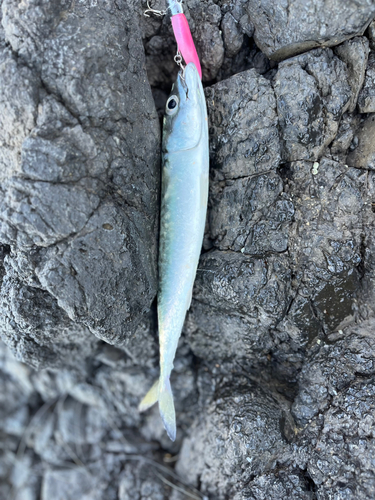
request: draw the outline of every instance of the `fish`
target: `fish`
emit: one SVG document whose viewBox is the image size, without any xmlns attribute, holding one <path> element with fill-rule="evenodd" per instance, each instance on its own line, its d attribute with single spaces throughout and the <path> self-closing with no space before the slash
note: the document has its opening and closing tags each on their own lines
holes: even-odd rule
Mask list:
<svg viewBox="0 0 375 500">
<path fill-rule="evenodd" d="M 158 267 L 159 271 L 159 282 L 157 303 L 160 355 L 160 377 L 154 384 L 139 405 L 139 411 L 145 411 L 157 402 L 165 430 L 172 441 L 176 440 L 176 420 L 174 402 L 170 382 L 170 377 L 179 340 L 187 311 L 190 307 L 194 282 L 203 241 L 207 208 L 209 180 L 209 148 L 207 111 L 204 93 L 199 73 L 194 63 L 190 62 L 178 75 L 166 104 L 163 122 L 162 153 L 162 184 L 159 251 Z"/>
</svg>

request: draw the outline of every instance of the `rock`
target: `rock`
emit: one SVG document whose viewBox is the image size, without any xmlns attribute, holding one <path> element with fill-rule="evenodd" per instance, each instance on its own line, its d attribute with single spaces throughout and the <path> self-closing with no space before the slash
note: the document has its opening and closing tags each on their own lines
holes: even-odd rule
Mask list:
<svg viewBox="0 0 375 500">
<path fill-rule="evenodd" d="M 367 35 L 369 39 L 369 42 L 371 50 L 374 50 L 375 46 L 374 42 L 375 40 L 375 21 L 372 21 L 369 26 L 367 31 Z"/>
<path fill-rule="evenodd" d="M 346 113 L 342 116 L 336 136 L 332 143 L 330 147 L 331 153 L 336 161 L 346 161 L 346 156 L 348 151 L 354 145 L 353 140 L 359 124 L 360 119 L 360 115 L 354 115 L 350 113 Z"/>
<path fill-rule="evenodd" d="M 370 52 L 366 73 L 364 84 L 359 94 L 358 101 L 358 108 L 360 113 L 371 113 L 375 112 L 375 83 L 374 85 L 375 77 L 375 56 L 374 52 Z"/>
<path fill-rule="evenodd" d="M 293 415 L 300 426 L 306 425 L 312 418 L 330 408 L 332 397 L 336 397 L 338 393 L 349 386 L 359 378 L 365 376 L 370 378 L 375 370 L 374 341 L 373 343 L 371 333 L 374 323 L 370 321 L 361 326 L 349 327 L 328 337 L 326 342 L 316 345 L 309 359 L 304 365 L 299 378 L 300 391 L 293 405 Z"/>
<path fill-rule="evenodd" d="M 306 473 L 297 469 L 280 470 L 277 474 L 267 474 L 261 475 L 254 479 L 249 487 L 245 488 L 243 492 L 239 493 L 233 497 L 233 500 L 278 500 L 282 498 L 288 498 L 292 500 L 313 500 L 315 497 L 314 486 L 309 483 L 313 483 Z"/>
<path fill-rule="evenodd" d="M 57 500 L 72 500 L 78 498 L 85 500 L 98 500 L 102 498 L 102 493 L 100 483 L 97 478 L 88 471 L 83 468 L 77 468 L 73 469 L 48 471 L 44 474 L 41 495 L 42 500 L 47 500 L 54 497 Z"/>
<path fill-rule="evenodd" d="M 363 34 L 375 14 L 375 7 L 369 0 L 356 1 L 352 0 L 343 3 L 338 0 L 331 0 L 328 4 L 322 0 L 301 0 L 295 1 L 285 0 L 277 4 L 269 0 L 250 0 L 247 4 L 247 10 L 251 21 L 255 27 L 254 37 L 257 44 L 268 57 L 279 61 L 314 48 L 324 46 L 335 46 L 352 37 Z"/>
<path fill-rule="evenodd" d="M 282 156 L 285 161 L 290 161 L 306 159 L 311 160 L 318 160 L 327 146 L 335 138 L 341 116 L 349 108 L 351 92 L 349 84 L 348 70 L 346 64 L 333 54 L 332 49 L 317 49 L 288 60 L 280 64 L 274 80 L 274 87 L 277 99 L 277 106 L 282 134 Z"/>
<path fill-rule="evenodd" d="M 40 498 L 39 494 L 40 490 L 40 478 L 35 473 L 35 463 L 34 458 L 31 453 L 26 453 L 21 457 L 16 457 L 14 454 L 11 458 L 13 463 L 13 469 L 5 479 L 5 483 L 12 484 L 13 489 L 7 491 L 7 496 L 11 493 L 16 495 L 16 498 L 22 500 L 36 500 Z"/>
<path fill-rule="evenodd" d="M 206 91 L 210 130 L 210 164 L 214 180 L 235 179 L 239 177 L 247 177 L 268 172 L 276 169 L 280 160 L 280 146 L 277 132 L 278 121 L 275 96 L 270 82 L 258 74 L 253 70 L 249 70 L 210 87 Z M 228 130 L 232 139 L 228 141 Z"/>
<path fill-rule="evenodd" d="M 260 175 L 255 177 L 241 178 L 235 181 L 227 181 L 224 189 L 212 197 L 212 209 L 210 213 L 210 236 L 218 248 L 225 250 L 229 249 L 255 255 L 262 255 L 267 252 L 282 252 L 286 250 L 288 245 L 288 238 L 286 230 L 293 216 L 294 208 L 291 200 L 283 195 L 281 179 L 277 174 L 271 173 L 265 175 Z M 262 200 L 267 200 L 266 204 Z"/>
<path fill-rule="evenodd" d="M 346 160 L 348 165 L 352 167 L 374 170 L 375 168 L 375 154 L 373 145 L 375 140 L 375 120 L 374 115 L 370 115 L 362 121 L 356 132 L 353 142 L 354 149 L 349 153 Z"/>
<path fill-rule="evenodd" d="M 293 207 L 289 200 L 283 196 L 280 178 L 275 172 L 280 159 L 277 129 L 278 122 L 276 114 L 274 95 L 270 83 L 254 71 L 250 70 L 212 87 L 206 94 L 209 112 L 210 124 L 212 177 L 209 215 L 210 231 L 209 236 L 218 249 L 240 251 L 251 254 L 261 254 L 268 251 L 281 252 L 285 250 L 288 241 L 284 230 L 293 213 Z M 226 138 L 230 129 L 231 141 Z M 262 202 L 267 198 L 267 204 Z"/>
<path fill-rule="evenodd" d="M 363 85 L 367 63 L 369 50 L 369 43 L 367 38 L 363 37 L 358 37 L 347 41 L 335 48 L 335 52 L 346 64 L 348 68 L 348 81 L 352 91 L 352 95 L 348 109 L 348 112 L 352 113 L 356 106 L 359 93 Z"/>
<path fill-rule="evenodd" d="M 375 446 L 372 428 L 374 419 L 373 400 L 375 390 L 374 380 L 358 382 L 333 399 L 332 406 L 325 414 L 324 423 L 311 426 L 311 430 L 314 436 L 319 428 L 320 438 L 316 439 L 316 452 L 313 452 L 308 470 L 312 479 L 317 486 L 317 494 L 321 495 L 334 494 L 338 497 L 350 499 L 351 498 L 366 499 L 370 498 L 375 487 L 375 480 L 371 458 L 374 452 Z"/>
<path fill-rule="evenodd" d="M 184 441 L 177 466 L 177 471 L 180 476 L 191 485 L 197 486 L 199 481 L 201 492 L 206 495 L 215 495 L 217 499 L 233 498 L 236 492 L 241 491 L 244 486 L 262 471 L 272 468 L 276 456 L 284 453 L 287 446 L 280 431 L 280 421 L 284 416 L 276 400 L 259 389 L 253 386 L 247 381 L 246 385 L 234 392 L 230 389 L 222 388 L 215 401 L 206 409 L 205 416 L 197 419 L 190 432 L 190 436 Z"/>
<path fill-rule="evenodd" d="M 18 358 L 34 367 L 63 366 L 69 365 L 74 368 L 93 352 L 97 344 L 94 336 L 83 325 L 75 325 L 59 307 L 56 299 L 42 289 L 26 286 L 19 280 L 9 274 L 3 280 L 0 296 L 1 304 L 4 315 L 2 319 L 3 329 L 2 336 Z"/>
<path fill-rule="evenodd" d="M 241 48 L 243 41 L 243 36 L 241 36 L 241 31 L 239 26 L 238 28 L 238 23 L 231 13 L 227 12 L 224 17 L 221 24 L 223 35 L 224 44 L 226 51 L 226 56 L 231 58 L 237 54 Z"/>
<path fill-rule="evenodd" d="M 211 0 L 209 0 L 204 4 L 198 0 L 189 0 L 187 3 L 189 17 L 188 18 L 193 29 L 193 34 L 194 40 L 200 59 L 202 67 L 203 81 L 212 81 L 216 76 L 224 60 L 224 45 L 222 33 L 220 29 L 220 25 L 222 18 L 222 13 L 220 7 Z M 241 38 L 241 34 L 235 33 L 232 38 L 232 43 L 236 44 L 235 37 Z"/>
<path fill-rule="evenodd" d="M 162 482 L 160 478 L 164 476 L 160 474 L 157 469 L 153 471 L 149 464 L 140 462 L 138 463 L 127 464 L 124 469 L 120 481 L 118 495 L 119 493 L 119 500 L 142 500 L 148 498 L 154 500 L 168 500 L 171 489 L 167 484 Z"/>
<path fill-rule="evenodd" d="M 375 173 L 371 170 L 368 174 L 368 185 L 369 189 L 366 210 L 367 214 L 366 221 L 366 230 L 363 242 L 363 276 L 361 282 L 361 289 L 358 301 L 358 308 L 361 319 L 367 320 L 374 315 L 375 309 L 375 253 L 375 245 L 372 237 L 374 229 L 375 197 Z"/>
<path fill-rule="evenodd" d="M 38 98 L 38 87 L 40 84 L 37 75 L 26 66 L 18 67 L 16 59 L 5 45 L 4 40 L 1 40 L 0 53 L 0 64 L 1 68 L 0 77 L 0 85 L 1 91 L 0 104 L 1 108 L 0 119 L 0 138 L 2 146 L 0 150 L 0 156 L 1 168 L 0 179 L 2 183 L 14 172 L 20 172 L 20 163 L 19 159 L 23 142 L 35 126 L 39 96 Z"/>
<path fill-rule="evenodd" d="M 359 288 L 360 272 L 358 267 L 361 261 L 362 232 L 365 226 L 359 223 L 365 210 L 365 176 L 362 172 L 327 159 L 322 159 L 321 163 L 315 163 L 317 169 L 314 173 L 314 164 L 306 162 L 292 163 L 288 183 L 296 183 L 290 188 L 294 191 L 295 217 L 295 225 L 289 241 L 289 249 L 293 253 L 296 267 L 293 273 L 299 282 L 298 295 L 309 298 L 312 308 L 309 314 L 316 318 L 325 332 L 334 331 L 344 321 L 353 315 L 356 295 Z M 296 246 L 296 239 L 304 244 Z"/>
<path fill-rule="evenodd" d="M 38 303 L 39 325 L 46 321 L 53 303 L 54 333 L 60 332 L 60 355 L 54 355 L 47 331 L 38 330 L 39 354 L 25 335 L 25 330 L 36 332 L 37 325 L 27 325 L 28 318 L 24 315 L 21 329 L 3 319 L 3 337 L 21 358 L 39 366 L 56 364 L 65 356 L 62 345 L 71 335 L 72 325 L 77 325 L 74 344 L 86 345 L 88 332 L 119 346 L 126 344 L 149 309 L 156 293 L 156 236 L 158 208 L 158 170 L 159 126 L 150 90 L 145 77 L 143 50 L 133 6 L 117 9 L 113 4 L 93 6 L 88 2 L 55 8 L 50 2 L 43 2 L 37 6 L 7 0 L 2 3 L 4 35 L 9 45 L 1 47 L 1 88 L 2 144 L 0 160 L 3 164 L 1 193 L 0 241 L 11 248 L 7 269 L 18 269 L 15 279 L 6 277 L 7 289 L 2 292 L 13 299 L 3 302 L 3 318 L 9 318 L 22 309 L 20 290 L 25 290 L 31 305 Z M 17 266 L 21 255 L 26 265 Z M 140 241 L 148 241 L 147 249 Z"/>
<path fill-rule="evenodd" d="M 265 361 L 265 355 L 274 345 L 269 333 L 270 328 L 275 327 L 291 300 L 290 275 L 284 257 L 272 256 L 266 258 L 256 258 L 230 252 L 215 251 L 206 253 L 201 259 L 194 291 L 194 299 L 186 324 L 187 339 L 194 353 L 209 362 L 218 363 L 224 360 L 237 359 L 247 363 L 251 362 L 253 366 Z"/>
<path fill-rule="evenodd" d="M 319 496 L 333 494 L 341 498 L 353 498 L 366 499 L 371 497 L 375 479 L 369 458 L 373 454 L 374 440 L 372 428 L 374 415 L 373 402 L 374 383 L 373 379 L 374 359 L 372 333 L 374 326 L 373 319 L 358 326 L 345 329 L 340 333 L 330 336 L 324 344 L 315 347 L 301 374 L 300 383 L 301 391 L 293 406 L 294 415 L 301 424 L 308 423 L 300 435 L 301 443 L 312 447 L 307 466 L 308 473 L 314 482 Z"/>
</svg>

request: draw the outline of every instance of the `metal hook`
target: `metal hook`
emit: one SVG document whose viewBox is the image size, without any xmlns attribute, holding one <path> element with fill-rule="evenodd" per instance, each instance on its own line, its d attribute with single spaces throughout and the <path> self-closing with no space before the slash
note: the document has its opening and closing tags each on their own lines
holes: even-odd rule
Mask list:
<svg viewBox="0 0 375 500">
<path fill-rule="evenodd" d="M 180 66 L 182 73 L 181 77 L 184 79 L 184 75 L 185 67 L 182 63 L 183 57 L 182 59 L 182 55 L 179 49 L 178 48 L 176 55 L 174 56 L 174 60 L 178 66 Z"/>
<path fill-rule="evenodd" d="M 149 12 L 157 16 L 161 17 L 167 14 L 167 10 L 156 10 L 152 8 L 150 4 L 150 0 L 147 0 L 147 7 L 148 7 L 144 12 L 144 16 L 147 17 L 152 17 L 147 13 Z"/>
</svg>

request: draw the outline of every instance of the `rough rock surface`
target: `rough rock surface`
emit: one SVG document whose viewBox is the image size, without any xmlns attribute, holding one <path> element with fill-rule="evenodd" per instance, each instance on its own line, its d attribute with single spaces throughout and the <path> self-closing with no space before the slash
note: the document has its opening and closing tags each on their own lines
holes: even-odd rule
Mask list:
<svg viewBox="0 0 375 500">
<path fill-rule="evenodd" d="M 285 161 L 304 160 L 315 160 L 322 156 L 325 148 L 334 138 L 337 132 L 341 116 L 348 108 L 350 104 L 351 89 L 349 83 L 349 75 L 348 66 L 329 49 L 317 49 L 290 59 L 281 63 L 274 81 L 274 86 L 277 99 L 277 105 L 282 133 L 282 156 Z"/>
<path fill-rule="evenodd" d="M 215 401 L 206 408 L 205 415 L 194 424 L 190 430 L 191 436 L 185 439 L 180 455 L 177 471 L 180 475 L 187 478 L 189 483 L 197 486 L 199 481 L 202 492 L 213 496 L 219 500 L 229 498 L 262 471 L 272 468 L 272 465 L 288 446 L 283 437 L 280 422 L 284 417 L 278 402 L 245 379 L 244 387 L 237 383 L 237 388 L 235 393 L 231 387 L 222 387 L 216 395 Z"/>
<path fill-rule="evenodd" d="M 317 487 L 317 496 L 324 498 L 328 491 L 337 498 L 357 498 L 362 499 L 369 498 L 373 495 L 375 484 L 375 476 L 372 461 L 375 445 L 373 428 L 375 415 L 374 410 L 374 318 L 356 327 L 350 328 L 329 336 L 319 349 L 313 349 L 301 373 L 299 383 L 301 391 L 293 406 L 293 412 L 298 423 L 309 422 L 301 434 L 301 444 L 310 448 L 312 452 L 308 457 L 307 470 Z"/>
<path fill-rule="evenodd" d="M 375 152 L 374 148 L 375 138 L 375 119 L 373 114 L 368 114 L 370 115 L 361 120 L 354 136 L 353 141 L 355 148 L 351 151 L 349 153 L 347 157 L 347 165 L 358 168 L 375 170 Z"/>
<path fill-rule="evenodd" d="M 247 5 L 248 15 L 255 28 L 254 38 L 261 50 L 271 59 L 282 60 L 302 52 L 321 46 L 335 46 L 354 36 L 363 34 L 375 15 L 375 7 L 371 0 L 350 0 L 343 2 L 339 0 L 284 0 L 276 3 L 271 0 L 248 0 Z"/>
<path fill-rule="evenodd" d="M 363 87 L 360 92 L 358 102 L 358 108 L 361 113 L 371 113 L 375 112 L 375 86 L 374 82 L 375 78 L 375 55 L 372 51 L 369 56 L 368 67 L 367 65 L 365 80 Z"/>
<path fill-rule="evenodd" d="M 335 50 L 336 55 L 346 63 L 348 68 L 348 81 L 352 91 L 348 110 L 351 114 L 355 109 L 359 94 L 363 86 L 368 59 L 369 47 L 369 40 L 365 37 L 356 37 L 356 38 L 349 40 L 338 46 Z"/>
<path fill-rule="evenodd" d="M 1 155 L 0 240 L 12 250 L 5 258 L 6 275 L 2 292 L 2 335 L 22 359 L 39 364 L 34 342 L 44 347 L 44 336 L 51 336 L 35 318 L 27 327 L 28 315 L 23 304 L 25 295 L 31 299 L 41 314 L 50 315 L 56 344 L 70 343 L 75 324 L 79 344 L 86 344 L 84 339 L 89 332 L 116 345 L 124 344 L 133 333 L 154 299 L 156 292 L 156 236 L 158 205 L 158 163 L 159 127 L 145 73 L 143 51 L 133 7 L 129 4 L 92 6 L 90 2 L 71 3 L 43 2 L 39 5 L 5 0 L 2 4 L 2 23 L 7 44 L 3 43 L 0 57 Z M 66 357 L 43 348 L 46 365 L 54 363 L 56 357 Z M 145 133 L 148 137 L 147 146 L 141 141 Z"/>
<path fill-rule="evenodd" d="M 314 0 L 274 4 L 265 1 L 189 0 L 184 5 L 202 61 L 209 115 L 211 180 L 206 233 L 191 306 L 177 354 L 172 380 L 178 423 L 177 441 L 172 444 L 166 435 L 156 408 L 139 415 L 137 404 L 158 374 L 158 346 L 155 308 L 160 139 L 158 116 L 176 73 L 175 48 L 169 18 L 142 17 L 143 5 L 134 1 L 0 0 L 0 335 L 8 346 L 0 344 L 0 498 L 15 500 L 148 500 L 281 500 L 374 500 L 375 490 L 374 464 L 375 196 L 374 117 L 372 112 L 373 74 L 374 24 L 361 36 L 375 14 L 372 2 L 339 2 Z M 277 65 L 267 57 L 279 59 L 294 55 Z M 265 13 L 273 20 L 264 24 Z"/>
</svg>

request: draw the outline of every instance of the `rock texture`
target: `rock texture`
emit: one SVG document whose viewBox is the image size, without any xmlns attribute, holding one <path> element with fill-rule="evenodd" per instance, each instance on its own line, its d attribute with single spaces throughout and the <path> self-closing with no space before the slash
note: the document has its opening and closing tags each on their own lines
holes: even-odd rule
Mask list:
<svg viewBox="0 0 375 500">
<path fill-rule="evenodd" d="M 374 446 L 375 214 L 374 42 L 374 9 L 373 2 L 292 2 L 187 0 L 184 6 L 202 62 L 209 118 L 211 179 L 206 233 L 192 300 L 177 354 L 172 380 L 178 423 L 177 441 L 173 444 L 165 434 L 157 408 L 139 415 L 138 402 L 158 374 L 158 344 L 155 308 L 160 144 L 159 116 L 178 68 L 172 60 L 176 50 L 168 16 L 144 18 L 141 4 L 132 0 L 68 1 L 0 0 L 0 333 L 4 343 L 0 343 L 0 498 L 15 500 L 146 500 L 281 500 L 371 500 L 375 497 Z"/>
<path fill-rule="evenodd" d="M 12 250 L 5 258 L 6 275 L 2 292 L 3 338 L 21 358 L 38 365 L 35 343 L 45 346 L 45 366 L 66 355 L 59 348 L 60 354 L 48 350 L 48 330 L 37 320 L 28 319 L 23 297 L 28 296 L 40 312 L 35 314 L 51 316 L 56 343 L 71 343 L 73 329 L 80 345 L 86 344 L 84 338 L 91 333 L 113 344 L 122 345 L 133 334 L 156 295 L 156 235 L 158 208 L 158 168 L 159 126 L 145 75 L 143 51 L 133 8 L 113 5 L 91 6 L 90 1 L 77 4 L 42 2 L 40 6 L 7 0 L 2 3 L 3 44 L 1 54 L 1 160 L 2 164 L 0 240 Z M 145 133 L 148 137 L 147 146 L 141 141 Z"/>
<path fill-rule="evenodd" d="M 271 0 L 249 0 L 247 7 L 248 14 L 255 27 L 255 41 L 262 51 L 270 58 L 277 60 L 282 60 L 308 50 L 322 46 L 335 46 L 357 35 L 362 35 L 374 16 L 375 12 L 373 3 L 369 0 L 349 0 L 344 3 L 339 0 L 299 0 L 295 1 L 287 0 L 275 3 Z"/>
<path fill-rule="evenodd" d="M 374 90 L 375 68 L 375 56 L 373 52 L 371 52 L 367 66 L 365 80 L 363 88 L 361 89 L 358 101 L 358 108 L 361 113 L 371 113 L 375 112 L 375 94 Z"/>
</svg>

